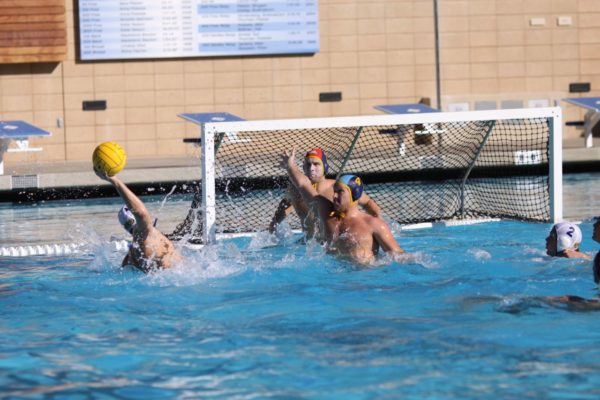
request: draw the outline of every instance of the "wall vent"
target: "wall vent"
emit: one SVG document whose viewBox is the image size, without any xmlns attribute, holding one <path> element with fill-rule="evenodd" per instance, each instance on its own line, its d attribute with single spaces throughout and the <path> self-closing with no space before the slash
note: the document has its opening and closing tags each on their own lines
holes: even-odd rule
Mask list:
<svg viewBox="0 0 600 400">
<path fill-rule="evenodd" d="M 16 176 L 12 176 L 12 180 L 11 184 L 13 189 L 39 188 L 39 179 L 38 175 L 18 175 Z"/>
</svg>

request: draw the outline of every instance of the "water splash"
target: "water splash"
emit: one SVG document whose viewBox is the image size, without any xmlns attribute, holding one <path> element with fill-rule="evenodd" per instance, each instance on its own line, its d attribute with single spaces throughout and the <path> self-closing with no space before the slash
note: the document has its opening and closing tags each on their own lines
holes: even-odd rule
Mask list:
<svg viewBox="0 0 600 400">
<path fill-rule="evenodd" d="M 306 257 L 311 260 L 316 260 L 320 259 L 326 255 L 326 247 L 319 242 L 315 239 L 311 239 L 306 242 L 305 251 Z"/>
<path fill-rule="evenodd" d="M 253 237 L 252 237 L 248 247 L 249 250 L 257 250 L 261 249 L 275 246 L 280 244 L 280 240 L 276 235 L 272 235 L 267 232 L 259 232 Z"/>
<path fill-rule="evenodd" d="M 487 251 L 479 248 L 472 248 L 467 251 L 467 252 L 477 260 L 480 261 L 485 261 L 490 260 L 492 259 L 492 255 Z"/>
<path fill-rule="evenodd" d="M 547 255 L 545 249 L 544 249 L 536 247 L 527 246 L 527 245 L 523 247 L 523 253 L 525 254 L 529 254 L 539 256 L 545 256 Z"/>
<path fill-rule="evenodd" d="M 217 246 L 205 246 L 201 251 L 189 252 L 184 255 L 184 260 L 172 268 L 156 270 L 144 276 L 142 279 L 149 284 L 162 287 L 169 286 L 183 287 L 204 284 L 211 280 L 222 279 L 236 275 L 245 271 L 247 267 L 242 257 L 237 259 L 231 258 L 224 258 L 220 256 Z"/>
<path fill-rule="evenodd" d="M 273 234 L 277 241 L 277 243 L 281 245 L 290 244 L 298 240 L 298 236 L 296 234 L 292 229 L 289 223 L 288 219 L 285 219 L 278 224 L 277 225 L 275 231 Z"/>
<path fill-rule="evenodd" d="M 82 246 L 82 251 L 87 254 L 91 255 L 93 258 L 88 267 L 89 270 L 98 272 L 103 271 L 112 271 L 120 267 L 121 263 L 120 259 L 124 252 L 116 252 L 112 240 L 107 242 L 94 228 L 91 224 L 85 223 L 78 223 L 68 230 L 70 236 L 72 240 L 76 240 L 83 241 Z M 113 237 L 111 239 L 117 239 Z"/>
<path fill-rule="evenodd" d="M 441 267 L 438 262 L 434 261 L 431 255 L 427 253 L 421 252 L 412 252 L 393 256 L 393 260 L 398 263 L 405 264 L 414 264 L 419 265 L 427 269 L 436 269 Z"/>
<path fill-rule="evenodd" d="M 160 204 L 159 211 L 159 212 L 162 210 L 170 196 L 173 194 L 176 188 L 176 185 L 173 185 L 169 193 L 166 194 Z"/>
</svg>

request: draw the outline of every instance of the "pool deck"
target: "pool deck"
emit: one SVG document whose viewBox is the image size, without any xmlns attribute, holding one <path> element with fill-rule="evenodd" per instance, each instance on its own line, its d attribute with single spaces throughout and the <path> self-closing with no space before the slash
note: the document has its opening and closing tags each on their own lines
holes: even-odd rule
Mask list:
<svg viewBox="0 0 600 400">
<path fill-rule="evenodd" d="M 0 202 L 45 199 L 116 196 L 116 192 L 105 182 L 98 179 L 92 171 L 91 160 L 54 163 L 35 163 L 5 166 L 5 174 L 0 176 Z M 118 175 L 138 194 L 158 194 L 171 191 L 174 186 L 179 193 L 189 189 L 189 183 L 200 180 L 201 174 L 198 158 L 190 155 L 177 157 L 159 157 L 144 159 L 129 159 L 126 169 Z M 565 173 L 600 171 L 600 138 L 595 138 L 594 147 L 585 148 L 583 138 L 563 141 L 563 169 Z"/>
</svg>

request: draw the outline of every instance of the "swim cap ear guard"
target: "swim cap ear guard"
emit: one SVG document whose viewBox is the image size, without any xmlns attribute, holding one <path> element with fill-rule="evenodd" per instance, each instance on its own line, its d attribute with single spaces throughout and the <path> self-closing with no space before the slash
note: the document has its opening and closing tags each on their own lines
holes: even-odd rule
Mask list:
<svg viewBox="0 0 600 400">
<path fill-rule="evenodd" d="M 567 222 L 562 222 L 552 226 L 556 233 L 556 245 L 556 249 L 557 253 L 559 253 L 569 249 L 572 250 L 578 250 L 582 240 L 582 234 L 580 229 L 577 225 Z"/>
<path fill-rule="evenodd" d="M 349 190 L 352 199 L 352 203 L 356 203 L 361 196 L 363 192 L 363 184 L 361 178 L 355 175 L 343 175 L 339 177 L 335 182 L 342 185 Z"/>
<path fill-rule="evenodd" d="M 129 210 L 127 206 L 123 206 L 118 213 L 118 219 L 120 223 L 128 233 L 133 234 L 136 224 L 136 220 L 134 214 Z"/>
<path fill-rule="evenodd" d="M 321 148 L 314 148 L 309 151 L 305 154 L 305 158 L 315 158 L 320 160 L 323 167 L 323 174 L 326 174 L 328 170 L 328 165 L 326 156 L 324 152 Z"/>
</svg>

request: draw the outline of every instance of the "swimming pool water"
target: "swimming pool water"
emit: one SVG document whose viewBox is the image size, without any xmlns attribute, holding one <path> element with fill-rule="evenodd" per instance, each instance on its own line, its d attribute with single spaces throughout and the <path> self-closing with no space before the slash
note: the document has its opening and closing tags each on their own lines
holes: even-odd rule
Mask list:
<svg viewBox="0 0 600 400">
<path fill-rule="evenodd" d="M 92 398 L 97 399 L 210 398 L 338 398 L 345 399 L 398 398 L 430 399 L 467 398 L 598 398 L 600 391 L 599 313 L 575 312 L 537 302 L 535 296 L 573 294 L 591 298 L 597 295 L 589 261 L 552 259 L 544 254 L 544 240 L 551 225 L 504 221 L 478 225 L 403 231 L 395 235 L 406 250 L 419 253 L 419 264 L 384 263 L 378 268 L 363 270 L 324 254 L 318 245 L 300 245 L 292 237 L 278 243 L 267 235 L 225 241 L 216 246 L 199 250 L 184 250 L 188 261 L 184 267 L 151 275 L 117 268 L 123 255 L 112 250 L 108 242 L 111 235 L 122 236 L 114 217 L 120 203 L 114 199 L 46 203 L 36 206 L 0 206 L 0 243 L 84 240 L 87 254 L 56 257 L 0 258 L 0 398 Z M 571 219 L 582 219 L 583 251 L 595 252 L 599 246 L 591 240 L 592 218 L 600 207 L 600 174 L 569 176 L 565 181 L 565 215 Z M 167 232 L 185 216 L 189 202 L 174 196 L 161 205 L 162 198 L 146 198 L 153 212 L 159 215 L 159 226 Z"/>
</svg>

